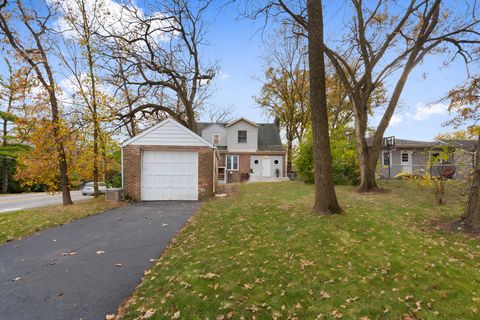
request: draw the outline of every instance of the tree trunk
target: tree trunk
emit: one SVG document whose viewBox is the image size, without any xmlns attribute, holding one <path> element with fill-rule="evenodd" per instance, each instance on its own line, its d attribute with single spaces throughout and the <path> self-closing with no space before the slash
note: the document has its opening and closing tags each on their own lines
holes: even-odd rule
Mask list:
<svg viewBox="0 0 480 320">
<path fill-rule="evenodd" d="M 287 173 L 293 172 L 292 171 L 292 145 L 293 143 L 291 139 L 288 139 L 287 144 Z"/>
<path fill-rule="evenodd" d="M 480 136 L 479 134 L 477 141 L 475 161 L 475 165 L 473 174 L 469 197 L 466 209 L 463 216 L 464 222 L 469 225 L 478 229 L 480 229 Z"/>
<path fill-rule="evenodd" d="M 2 164 L 2 188 L 1 192 L 3 193 L 7 193 L 8 191 L 8 163 L 7 159 L 3 159 Z"/>
<path fill-rule="evenodd" d="M 340 213 L 341 209 L 338 203 L 335 191 L 333 180 L 331 156 L 328 123 L 328 114 L 326 96 L 326 87 L 325 64 L 323 48 L 323 20 L 322 1 L 314 0 L 308 0 L 307 5 L 308 19 L 308 50 L 310 77 L 310 91 L 311 113 L 313 140 L 313 151 L 315 178 L 315 197 L 314 212 L 322 214 L 329 214 Z"/>
<path fill-rule="evenodd" d="M 52 121 L 54 138 L 58 154 L 59 154 L 60 185 L 62 193 L 62 201 L 64 206 L 73 204 L 70 193 L 69 184 L 68 174 L 67 159 L 66 153 L 64 147 L 63 139 L 60 132 L 60 121 L 59 116 L 58 105 L 56 97 L 54 92 L 49 92 L 52 115 Z"/>
<path fill-rule="evenodd" d="M 3 193 L 7 193 L 8 191 L 8 162 L 6 158 L 4 158 L 2 162 L 2 188 L 1 192 Z M 7 136 L 8 132 L 7 127 L 7 119 L 4 119 L 3 126 L 3 147 L 7 146 Z"/>
</svg>

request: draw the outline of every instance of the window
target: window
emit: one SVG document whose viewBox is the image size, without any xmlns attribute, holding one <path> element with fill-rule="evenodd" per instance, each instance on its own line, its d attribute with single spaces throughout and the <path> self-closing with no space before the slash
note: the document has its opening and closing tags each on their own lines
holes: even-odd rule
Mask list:
<svg viewBox="0 0 480 320">
<path fill-rule="evenodd" d="M 212 136 L 212 142 L 215 146 L 216 145 L 220 144 L 220 134 L 218 133 L 214 133 Z"/>
<path fill-rule="evenodd" d="M 239 130 L 238 133 L 238 143 L 247 143 L 247 131 L 245 130 Z"/>
<path fill-rule="evenodd" d="M 384 152 L 383 155 L 383 165 L 386 166 L 390 166 L 390 152 Z"/>
<path fill-rule="evenodd" d="M 232 170 L 236 171 L 239 170 L 239 159 L 238 155 L 227 155 L 226 160 L 227 163 L 226 164 L 227 170 Z"/>
<path fill-rule="evenodd" d="M 401 155 L 401 162 L 404 163 L 410 163 L 410 154 L 407 152 L 402 152 Z"/>
</svg>

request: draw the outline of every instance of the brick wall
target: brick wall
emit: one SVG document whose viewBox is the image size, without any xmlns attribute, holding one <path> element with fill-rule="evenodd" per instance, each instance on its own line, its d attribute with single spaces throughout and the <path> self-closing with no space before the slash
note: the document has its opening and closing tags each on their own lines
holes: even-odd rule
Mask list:
<svg viewBox="0 0 480 320">
<path fill-rule="evenodd" d="M 123 177 L 125 194 L 130 197 L 135 201 L 141 201 L 141 154 L 143 150 L 150 151 L 187 151 L 198 152 L 198 189 L 199 199 L 204 199 L 213 195 L 213 184 L 216 183 L 213 172 L 214 162 L 214 149 L 206 147 L 163 146 L 154 146 L 146 145 L 142 146 L 138 145 L 128 145 L 123 148 Z"/>
<path fill-rule="evenodd" d="M 250 163 L 250 156 L 282 156 L 284 167 L 282 171 L 283 176 L 286 176 L 285 168 L 286 160 L 286 153 L 265 153 L 260 152 L 254 153 L 224 153 L 226 152 L 220 154 L 219 166 L 226 166 L 226 155 L 239 155 L 239 171 L 232 171 L 232 173 L 226 173 L 228 177 L 228 182 L 241 182 L 241 178 L 242 174 L 249 173 L 251 168 Z"/>
</svg>

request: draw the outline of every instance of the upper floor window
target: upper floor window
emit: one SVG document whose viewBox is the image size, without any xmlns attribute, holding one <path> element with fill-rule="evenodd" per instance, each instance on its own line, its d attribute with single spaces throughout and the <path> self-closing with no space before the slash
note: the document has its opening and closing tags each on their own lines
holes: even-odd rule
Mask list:
<svg viewBox="0 0 480 320">
<path fill-rule="evenodd" d="M 215 146 L 216 145 L 220 144 L 220 134 L 218 133 L 214 133 L 212 136 L 212 142 Z"/>
<path fill-rule="evenodd" d="M 238 143 L 247 143 L 247 131 L 245 130 L 239 130 L 238 133 Z"/>
</svg>

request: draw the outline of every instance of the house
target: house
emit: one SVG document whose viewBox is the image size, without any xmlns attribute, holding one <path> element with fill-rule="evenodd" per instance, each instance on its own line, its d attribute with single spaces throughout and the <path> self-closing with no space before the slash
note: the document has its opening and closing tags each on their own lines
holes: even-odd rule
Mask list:
<svg viewBox="0 0 480 320">
<path fill-rule="evenodd" d="M 219 153 L 220 157 L 218 168 L 218 183 L 239 182 L 249 179 L 251 181 L 268 181 L 278 179 L 286 178 L 286 152 L 282 144 L 280 136 L 280 131 L 277 125 L 272 123 L 255 123 L 244 118 L 240 118 L 228 123 L 198 123 L 197 128 L 197 132 L 201 137 L 215 145 Z"/>
<path fill-rule="evenodd" d="M 243 118 L 225 124 L 199 123 L 197 132 L 192 131 L 171 118 L 170 117 L 126 141 L 122 145 L 122 182 L 126 196 L 135 201 L 178 200 L 195 200 L 207 198 L 215 194 L 217 183 L 237 182 L 247 180 L 260 181 L 264 179 L 282 179 L 285 175 L 286 154 L 281 143 L 279 129 L 273 124 L 258 124 Z"/>
<path fill-rule="evenodd" d="M 394 145 L 390 146 L 384 146 L 380 156 L 379 176 L 386 179 L 393 178 L 401 173 L 406 173 L 414 175 L 425 175 L 429 169 L 429 163 L 435 159 L 446 150 L 449 158 L 441 160 L 444 164 L 447 163 L 455 168 L 455 177 L 459 178 L 467 176 L 474 164 L 475 141 L 464 140 L 446 141 L 437 141 L 431 142 L 399 139 L 395 139 Z M 371 145 L 372 139 L 368 137 L 367 142 Z"/>
</svg>

